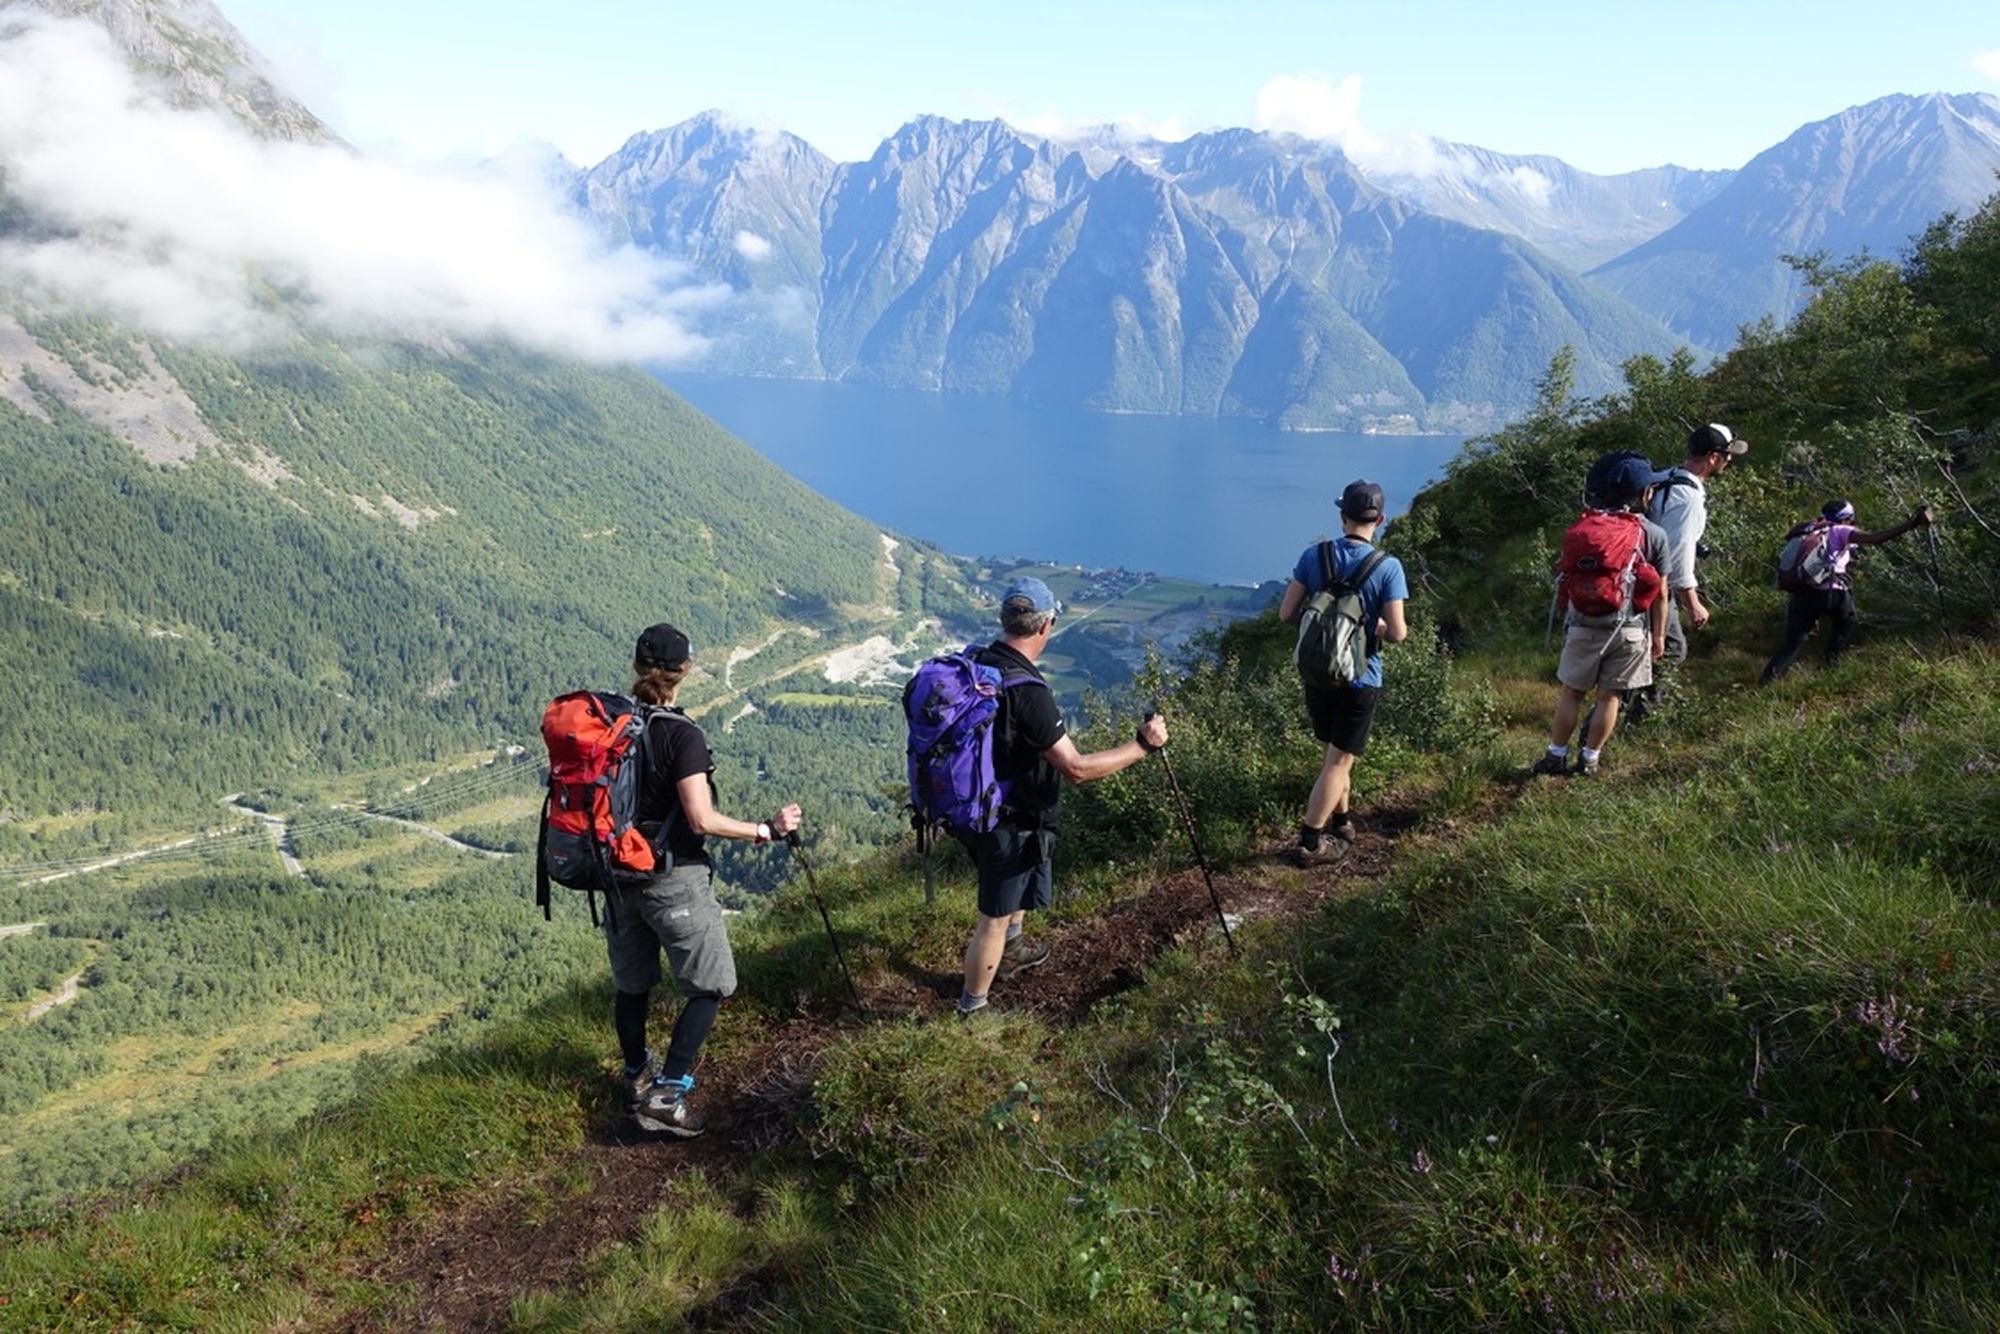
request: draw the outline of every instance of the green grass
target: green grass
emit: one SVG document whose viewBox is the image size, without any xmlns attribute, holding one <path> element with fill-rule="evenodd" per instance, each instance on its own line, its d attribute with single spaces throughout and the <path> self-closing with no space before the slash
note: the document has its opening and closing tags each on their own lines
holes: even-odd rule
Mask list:
<svg viewBox="0 0 2000 1334">
<path fill-rule="evenodd" d="M 1388 879 L 1299 923 L 1248 923 L 1240 962 L 1193 948 L 1168 953 L 1139 987 L 1066 1027 L 1016 1015 L 985 1026 L 884 1021 L 845 1034 L 819 1057 L 798 1138 L 727 1178 L 689 1179 L 635 1244 L 601 1255 L 577 1284 L 521 1299 L 513 1323 L 534 1330 L 654 1328 L 746 1291 L 769 1328 L 1101 1329 L 1990 1327 L 1999 1316 L 2000 925 L 1990 898 L 2000 818 L 2000 711 L 1991 649 L 1977 646 L 1873 651 L 1763 693 L 1742 688 L 1753 654 L 1705 658 L 1677 711 L 1620 737 L 1604 780 L 1524 784 L 1546 662 L 1525 649 L 1500 657 L 1488 699 L 1506 729 L 1429 754 L 1401 739 L 1382 758 L 1419 825 Z M 534 1176 L 601 1111 L 604 984 L 595 979 L 464 1057 L 388 1081 L 351 1113 L 232 1152 L 138 1206 L 10 1238 L 0 1274 L 12 1310 L 78 1327 L 135 1322 L 246 1326 L 389 1299 L 337 1276 L 383 1241 L 382 1224 L 500 1180 Z M 1299 797 L 1315 758 L 1286 725 L 1253 726 L 1265 679 L 1251 628 L 1235 644 L 1249 656 L 1183 686 L 1176 762 L 1222 847 L 1242 848 Z M 821 888 L 859 975 L 949 973 L 964 932 L 968 877 L 949 848 L 939 903 L 925 906 L 912 856 L 819 868 Z M 806 887 L 797 881 L 733 926 L 744 983 L 711 1052 L 727 1063 L 799 1002 L 837 1008 L 842 990 Z M 1140 772 L 1075 805 L 1060 915 L 1088 915 L 1145 881 L 1147 855 L 1177 856 L 1155 780 Z M 438 1107 L 468 1097 L 496 1117 L 460 1127 Z M 1436 718 L 1419 710 L 1389 729 L 1395 739 Z M 1126 847 L 1116 866 L 1088 849 Z"/>
</svg>

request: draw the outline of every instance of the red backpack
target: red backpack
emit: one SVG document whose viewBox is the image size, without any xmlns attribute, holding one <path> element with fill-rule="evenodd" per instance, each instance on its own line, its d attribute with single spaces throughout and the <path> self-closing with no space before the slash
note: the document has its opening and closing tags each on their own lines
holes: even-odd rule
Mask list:
<svg viewBox="0 0 2000 1334">
<path fill-rule="evenodd" d="M 1558 601 L 1564 600 L 1580 615 L 1595 617 L 1616 616 L 1649 608 L 1661 593 L 1661 576 L 1643 556 L 1644 530 L 1641 517 L 1626 510 L 1586 510 L 1564 535 L 1558 567 Z"/>
<path fill-rule="evenodd" d="M 650 838 L 638 828 L 637 815 L 650 723 L 658 715 L 679 713 L 614 694 L 583 691 L 559 696 L 544 713 L 542 731 L 548 753 L 549 788 L 543 811 L 537 849 L 537 905 L 550 916 L 550 882 L 590 894 L 592 917 L 596 921 L 595 895 L 671 868 L 665 825 Z"/>
</svg>

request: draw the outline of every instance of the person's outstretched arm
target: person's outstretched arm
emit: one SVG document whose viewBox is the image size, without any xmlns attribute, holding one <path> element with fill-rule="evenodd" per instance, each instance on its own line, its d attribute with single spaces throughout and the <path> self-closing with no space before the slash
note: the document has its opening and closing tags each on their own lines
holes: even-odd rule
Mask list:
<svg viewBox="0 0 2000 1334">
<path fill-rule="evenodd" d="M 1921 526 L 1927 526 L 1934 522 L 1934 513 L 1929 505 L 1924 505 L 1902 523 L 1892 528 L 1878 531 L 1855 531 L 1849 538 L 1850 544 L 1869 546 L 1882 544 L 1896 539 Z"/>
<path fill-rule="evenodd" d="M 684 818 L 695 833 L 705 837 L 718 837 L 749 841 L 763 841 L 765 828 L 773 838 L 783 838 L 801 825 L 801 809 L 797 803 L 787 803 L 765 823 L 738 820 L 718 812 L 713 805 L 706 773 L 686 776 L 678 781 L 676 788 Z"/>
<path fill-rule="evenodd" d="M 1080 752 L 1067 735 L 1042 753 L 1056 770 L 1072 783 L 1086 783 L 1117 773 L 1144 759 L 1149 754 L 1167 744 L 1168 732 L 1164 719 L 1156 714 L 1140 725 L 1135 739 L 1102 751 L 1088 753 Z"/>
</svg>

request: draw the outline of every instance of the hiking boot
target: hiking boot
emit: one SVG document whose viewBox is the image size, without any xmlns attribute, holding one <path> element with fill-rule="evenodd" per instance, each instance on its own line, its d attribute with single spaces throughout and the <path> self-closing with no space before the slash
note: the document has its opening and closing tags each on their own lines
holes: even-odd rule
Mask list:
<svg viewBox="0 0 2000 1334">
<path fill-rule="evenodd" d="M 673 1080 L 659 1079 L 651 1086 L 647 1098 L 634 1109 L 634 1116 L 639 1126 L 646 1130 L 670 1134 L 684 1138 L 699 1136 L 705 1129 L 705 1120 L 689 1106 L 694 1080 L 692 1075 Z"/>
<path fill-rule="evenodd" d="M 1031 942 L 1024 934 L 1007 942 L 995 973 L 995 981 L 1010 981 L 1023 972 L 1040 966 L 1048 961 L 1052 948 L 1045 942 Z"/>
<path fill-rule="evenodd" d="M 637 1071 L 627 1071 L 622 1069 L 618 1077 L 618 1084 L 626 1092 L 628 1107 L 635 1109 L 649 1096 L 660 1073 L 660 1065 L 657 1057 L 649 1048 L 644 1061 Z"/>
<path fill-rule="evenodd" d="M 1571 772 L 1566 756 L 1560 757 L 1545 751 L 1541 758 L 1536 761 L 1531 769 L 1532 774 L 1544 776 L 1566 776 Z"/>
<path fill-rule="evenodd" d="M 964 1008 L 962 995 L 960 1003 L 954 1007 L 955 1018 L 961 1023 L 976 1024 L 986 1022 L 1001 1012 L 990 1000 L 982 998 L 981 1003 L 972 1009 Z"/>
<path fill-rule="evenodd" d="M 1356 841 L 1357 835 L 1357 828 L 1351 819 L 1347 823 L 1337 825 L 1329 824 L 1323 832 L 1322 839 L 1331 838 L 1338 839 L 1350 845 Z"/>
<path fill-rule="evenodd" d="M 1602 758 L 1585 760 L 1579 757 L 1577 764 L 1569 771 L 1572 776 L 1584 777 L 1589 778 L 1598 776 Z"/>
<path fill-rule="evenodd" d="M 1301 867 L 1307 867 L 1337 863 L 1346 857 L 1351 849 L 1352 843 L 1330 832 L 1322 836 L 1317 846 L 1309 847 L 1302 843 L 1295 846 L 1294 857 L 1296 864 Z"/>
</svg>

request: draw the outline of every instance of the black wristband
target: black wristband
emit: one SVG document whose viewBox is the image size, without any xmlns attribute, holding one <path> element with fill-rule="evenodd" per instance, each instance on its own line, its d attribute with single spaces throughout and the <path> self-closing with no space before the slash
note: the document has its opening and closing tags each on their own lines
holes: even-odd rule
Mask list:
<svg viewBox="0 0 2000 1334">
<path fill-rule="evenodd" d="M 1149 743 L 1145 736 L 1143 723 L 1135 733 L 1135 740 L 1145 753 L 1150 754 L 1162 748 Z"/>
</svg>

